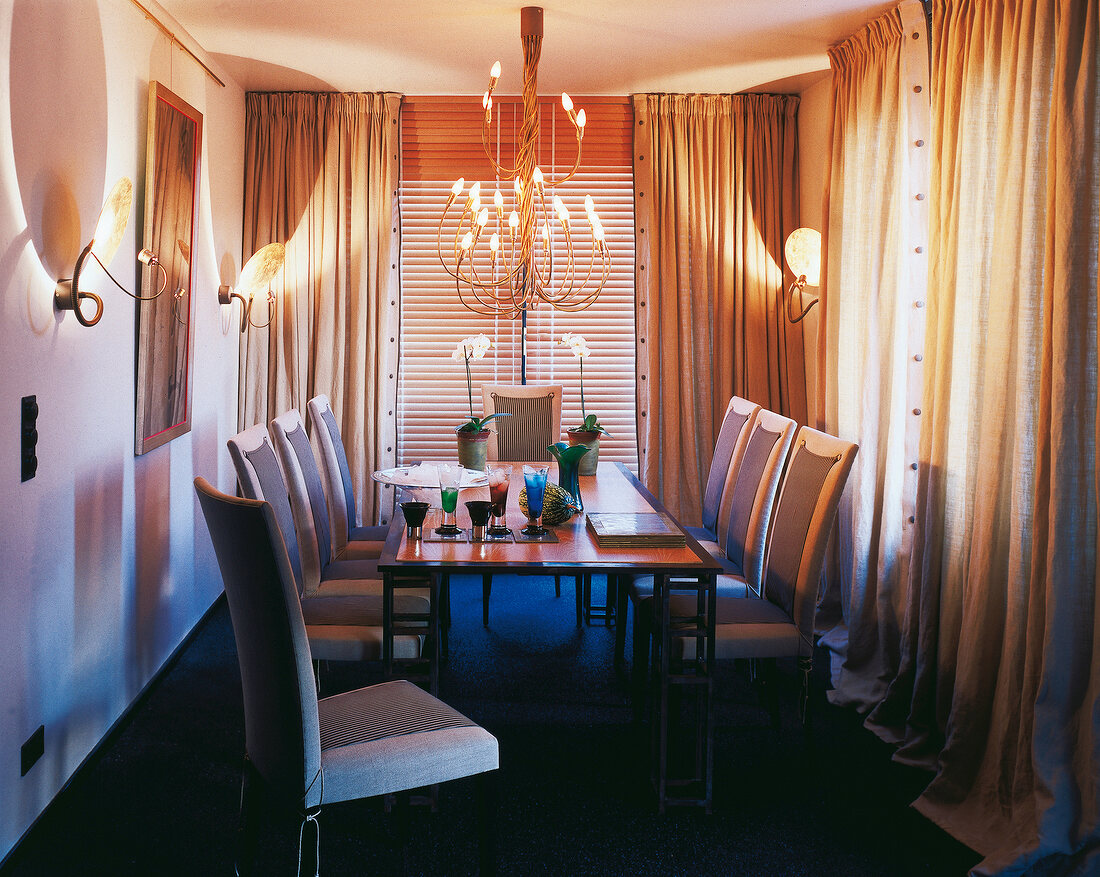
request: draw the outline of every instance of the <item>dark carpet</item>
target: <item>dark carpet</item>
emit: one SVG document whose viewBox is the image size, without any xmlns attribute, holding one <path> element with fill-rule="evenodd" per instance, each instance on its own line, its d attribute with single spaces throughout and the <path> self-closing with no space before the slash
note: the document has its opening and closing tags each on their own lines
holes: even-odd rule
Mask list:
<svg viewBox="0 0 1100 877">
<path fill-rule="evenodd" d="M 781 663 L 778 682 L 783 724 L 778 734 L 741 666 L 723 667 L 717 679 L 713 814 L 677 809 L 658 816 L 649 783 L 648 732 L 633 724 L 626 686 L 612 669 L 613 630 L 602 626 L 575 627 L 572 579 L 563 579 L 561 599 L 555 598 L 552 578 L 498 577 L 494 583 L 489 629 L 481 625 L 481 578 L 460 577 L 452 582 L 451 655 L 441 674 L 440 696 L 496 735 L 500 742 L 499 869 L 505 875 L 964 875 L 980 858 L 908 807 L 930 776 L 890 761 L 890 749 L 862 727 L 859 715 L 827 705 L 819 668 L 815 693 L 812 743 L 807 745 L 797 720 L 795 667 Z M 3 867 L 4 875 L 231 875 L 243 745 L 243 713 L 234 644 L 226 606 L 222 600 L 173 664 L 34 826 Z M 329 806 L 321 815 L 322 874 L 474 874 L 477 854 L 473 782 L 443 785 L 437 813 L 413 807 L 405 828 L 375 800 Z M 297 864 L 297 827 L 274 818 L 260 834 L 259 874 L 294 874 Z M 323 695 L 378 681 L 377 670 L 357 665 L 331 665 L 322 676 Z"/>
</svg>

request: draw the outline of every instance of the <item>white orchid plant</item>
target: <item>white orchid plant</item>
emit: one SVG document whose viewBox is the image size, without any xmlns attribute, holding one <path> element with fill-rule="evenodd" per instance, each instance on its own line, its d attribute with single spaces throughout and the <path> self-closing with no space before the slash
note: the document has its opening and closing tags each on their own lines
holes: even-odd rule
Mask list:
<svg viewBox="0 0 1100 877">
<path fill-rule="evenodd" d="M 497 417 L 507 416 L 507 412 L 493 414 L 483 418 L 477 418 L 473 411 L 472 378 L 470 364 L 471 360 L 481 360 L 492 346 L 491 338 L 483 334 L 475 336 L 469 336 L 458 343 L 451 356 L 452 360 L 464 361 L 466 371 L 469 405 L 470 419 L 459 426 L 456 431 L 461 432 L 481 432 L 491 420 Z"/>
<path fill-rule="evenodd" d="M 580 374 L 580 396 L 583 422 L 574 430 L 588 432 L 597 432 L 607 435 L 611 435 L 599 424 L 597 415 L 587 413 L 585 404 L 583 376 L 583 365 L 586 358 L 592 354 L 585 338 L 579 334 L 566 332 L 562 336 L 559 344 L 568 347 L 579 362 Z"/>
</svg>

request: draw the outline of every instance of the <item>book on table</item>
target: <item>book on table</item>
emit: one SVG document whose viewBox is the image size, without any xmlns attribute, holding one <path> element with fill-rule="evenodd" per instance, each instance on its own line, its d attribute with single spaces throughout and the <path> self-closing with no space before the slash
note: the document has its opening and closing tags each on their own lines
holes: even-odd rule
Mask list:
<svg viewBox="0 0 1100 877">
<path fill-rule="evenodd" d="M 683 547 L 686 543 L 684 533 L 666 513 L 613 513 L 605 512 L 587 514 L 587 527 L 593 534 L 598 544 L 607 547 Z"/>
</svg>

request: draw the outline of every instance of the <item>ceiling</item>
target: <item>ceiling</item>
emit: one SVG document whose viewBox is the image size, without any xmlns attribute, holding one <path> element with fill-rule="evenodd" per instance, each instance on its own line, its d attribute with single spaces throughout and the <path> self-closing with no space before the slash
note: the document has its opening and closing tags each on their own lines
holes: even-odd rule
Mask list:
<svg viewBox="0 0 1100 877">
<path fill-rule="evenodd" d="M 521 82 L 520 5 L 481 0 L 201 0 L 160 0 L 160 4 L 246 90 L 394 91 L 409 94 L 479 94 L 484 91 L 492 62 L 502 61 L 501 94 L 519 93 Z M 626 94 L 637 92 L 733 92 L 751 90 L 798 92 L 823 76 L 829 65 L 825 51 L 898 2 L 863 0 L 544 0 L 544 36 L 539 74 L 539 93 Z"/>
</svg>

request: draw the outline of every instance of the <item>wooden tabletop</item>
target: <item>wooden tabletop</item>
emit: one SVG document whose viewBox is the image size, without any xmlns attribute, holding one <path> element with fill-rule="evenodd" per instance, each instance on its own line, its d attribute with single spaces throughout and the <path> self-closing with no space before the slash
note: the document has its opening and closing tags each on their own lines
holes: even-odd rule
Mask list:
<svg viewBox="0 0 1100 877">
<path fill-rule="evenodd" d="M 596 475 L 579 477 L 584 511 L 562 524 L 549 528 L 558 538 L 558 543 L 448 543 L 406 539 L 403 516 L 396 512 L 378 568 L 383 572 L 409 572 L 417 568 L 448 570 L 472 566 L 476 572 L 537 569 L 551 573 L 558 572 L 681 571 L 685 573 L 707 573 L 720 569 L 719 564 L 687 533 L 684 548 L 601 548 L 585 525 L 585 512 L 668 512 L 621 463 L 600 462 Z M 519 509 L 518 495 L 523 486 L 522 463 L 513 463 L 506 524 L 515 532 L 526 524 L 526 517 Z M 488 487 L 462 489 L 458 507 L 457 526 L 470 528 L 470 520 L 464 502 L 472 500 L 488 500 Z M 425 534 L 440 521 L 438 490 L 427 494 L 434 506 L 424 527 Z M 539 463 L 550 467 L 548 482 L 557 483 L 556 463 Z"/>
</svg>

